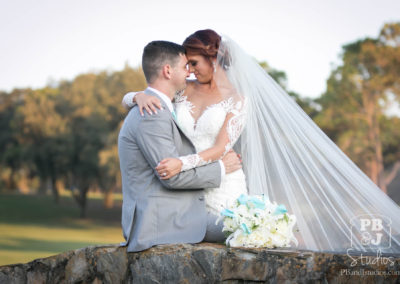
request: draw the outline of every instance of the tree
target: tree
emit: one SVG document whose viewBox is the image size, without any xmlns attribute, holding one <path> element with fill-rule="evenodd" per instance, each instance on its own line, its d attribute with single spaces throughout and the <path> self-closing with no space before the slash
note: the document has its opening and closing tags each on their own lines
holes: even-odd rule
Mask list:
<svg viewBox="0 0 400 284">
<path fill-rule="evenodd" d="M 143 74 L 140 69 L 135 69 L 125 66 L 124 71 L 111 73 L 103 72 L 96 74 L 86 74 L 78 76 L 73 82 L 63 82 L 60 86 L 61 97 L 64 101 L 63 114 L 67 119 L 67 123 L 70 130 L 70 145 L 68 153 L 69 161 L 67 180 L 70 188 L 73 189 L 73 195 L 81 209 L 81 218 L 86 216 L 87 192 L 91 186 L 99 186 L 106 193 L 111 193 L 120 185 L 119 178 L 119 163 L 116 145 L 119 128 L 126 111 L 121 106 L 122 96 L 128 91 L 135 89 L 142 89 L 146 86 Z M 106 199 L 111 197 L 106 194 Z M 109 202 L 104 202 L 111 207 Z"/>
<path fill-rule="evenodd" d="M 117 188 L 121 188 L 121 179 L 119 163 L 118 150 L 118 146 L 116 142 L 118 139 L 119 129 L 121 128 L 123 120 L 121 121 L 119 126 L 112 132 L 111 131 L 107 138 L 106 145 L 99 153 L 99 159 L 100 171 L 99 182 L 101 187 L 105 193 L 104 200 L 104 204 L 105 208 L 112 208 L 113 204 L 113 198 L 112 193 L 116 191 Z"/>
<path fill-rule="evenodd" d="M 40 177 L 42 192 L 46 190 L 49 183 L 56 202 L 58 203 L 59 199 L 59 194 L 56 185 L 57 178 L 61 173 L 66 161 L 63 154 L 65 149 L 64 138 L 67 133 L 67 129 L 66 120 L 57 112 L 57 102 L 59 93 L 57 89 L 47 88 L 36 90 L 31 90 L 25 93 L 24 99 L 24 103 L 17 108 L 17 114 L 14 126 L 14 133 L 16 133 L 20 145 L 24 146 L 24 159 L 32 162 L 35 166 L 35 170 Z"/>
<path fill-rule="evenodd" d="M 393 129 L 389 126 L 397 119 L 388 117 L 384 112 L 390 103 L 390 97 L 400 102 L 400 23 L 391 23 L 385 25 L 381 31 L 378 39 L 366 38 L 344 46 L 342 56 L 343 64 L 332 71 L 327 84 L 327 90 L 317 101 L 322 107 L 322 111 L 315 119 L 326 132 L 369 176 L 385 193 L 388 178 L 384 175 L 385 156 L 384 145 L 393 145 L 393 141 L 389 143 L 390 138 L 386 134 Z M 397 149 L 393 149 L 398 157 L 399 146 L 397 142 Z"/>
<path fill-rule="evenodd" d="M 40 192 L 44 192 L 50 187 L 53 193 L 55 201 L 59 201 L 59 194 L 56 185 L 57 181 L 63 181 L 72 191 L 74 197 L 81 209 L 81 218 L 86 216 L 87 192 L 92 187 L 98 187 L 106 193 L 106 201 L 110 199 L 110 194 L 120 187 L 119 166 L 117 147 L 117 137 L 121 124 L 126 112 L 121 105 L 122 96 L 130 90 L 143 89 L 146 85 L 142 70 L 138 68 L 132 68 L 126 65 L 122 71 L 116 72 L 101 72 L 97 74 L 92 73 L 80 75 L 71 81 L 63 81 L 56 85 L 34 90 L 30 89 L 14 90 L 10 93 L 0 92 L 0 167 L 0 186 L 15 189 L 20 170 L 27 169 L 27 175 L 37 178 L 40 182 Z M 111 206 L 111 202 L 107 202 L 106 206 Z"/>
<path fill-rule="evenodd" d="M 9 190 L 15 190 L 17 187 L 17 172 L 22 166 L 22 148 L 17 139 L 16 134 L 13 128 L 13 121 L 15 121 L 17 107 L 22 103 L 25 93 L 30 90 L 19 89 L 15 89 L 9 94 L 5 92 L 0 92 L 0 168 L 3 169 L 0 176 L 0 189 L 3 187 Z"/>
</svg>

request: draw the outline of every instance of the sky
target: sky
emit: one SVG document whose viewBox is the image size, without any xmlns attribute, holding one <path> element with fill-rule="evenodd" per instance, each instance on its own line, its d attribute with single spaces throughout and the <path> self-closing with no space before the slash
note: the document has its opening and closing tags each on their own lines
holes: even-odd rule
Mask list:
<svg viewBox="0 0 400 284">
<path fill-rule="evenodd" d="M 0 0 L 0 90 L 10 91 L 14 88 L 30 87 L 35 88 L 43 87 L 47 84 L 64 79 L 71 80 L 78 74 L 105 70 L 114 71 L 121 70 L 126 63 L 134 67 L 140 65 L 143 47 L 152 40 L 166 40 L 182 43 L 187 36 L 199 29 L 210 28 L 233 39 L 249 54 L 260 61 L 267 61 L 271 67 L 286 72 L 288 79 L 288 89 L 310 98 L 318 97 L 325 91 L 327 79 L 332 69 L 340 63 L 340 55 L 343 45 L 367 37 L 377 37 L 385 22 L 400 21 L 400 0 L 305 0 L 301 1 L 289 0 L 222 0 L 186 1 L 171 0 L 165 1 L 107 0 Z"/>
</svg>

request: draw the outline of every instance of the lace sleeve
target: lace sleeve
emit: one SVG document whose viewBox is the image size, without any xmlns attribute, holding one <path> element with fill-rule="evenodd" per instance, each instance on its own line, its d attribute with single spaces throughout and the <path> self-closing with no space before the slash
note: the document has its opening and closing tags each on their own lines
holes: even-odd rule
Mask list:
<svg viewBox="0 0 400 284">
<path fill-rule="evenodd" d="M 133 102 L 133 100 L 137 93 L 140 93 L 138 92 L 129 92 L 123 96 L 122 104 L 125 108 L 129 110 L 130 109 L 135 105 L 136 105 L 136 102 Z"/>
<path fill-rule="evenodd" d="M 225 150 L 222 156 L 223 157 L 228 151 L 232 149 L 232 148 L 239 138 L 244 128 L 245 124 L 246 113 L 245 111 L 246 105 L 246 101 L 240 101 L 235 104 L 235 106 L 230 109 L 230 113 L 234 114 L 233 115 L 229 120 L 226 129 L 228 136 L 228 142 L 225 146 Z"/>
<path fill-rule="evenodd" d="M 225 123 L 221 130 L 213 147 L 199 153 L 180 157 L 179 158 L 182 162 L 182 166 L 181 171 L 185 171 L 197 167 L 202 166 L 222 158 L 233 146 L 239 138 L 243 130 L 245 123 L 246 112 L 245 111 L 245 102 L 241 101 L 234 103 L 231 97 L 230 100 L 223 102 L 223 106 L 227 114 Z"/>
<path fill-rule="evenodd" d="M 211 159 L 210 161 L 206 161 L 198 154 L 190 154 L 192 155 L 183 156 L 178 158 L 182 161 L 182 166 L 181 171 L 186 171 L 196 167 L 202 166 L 207 164 L 211 162 Z"/>
</svg>

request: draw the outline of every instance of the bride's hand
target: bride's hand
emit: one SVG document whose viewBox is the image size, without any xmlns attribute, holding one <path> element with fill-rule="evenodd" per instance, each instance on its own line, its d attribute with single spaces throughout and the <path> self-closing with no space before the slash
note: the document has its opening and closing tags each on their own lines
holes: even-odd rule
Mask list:
<svg viewBox="0 0 400 284">
<path fill-rule="evenodd" d="M 160 101 L 157 97 L 149 95 L 147 95 L 142 92 L 136 94 L 134 99 L 136 102 L 139 108 L 140 113 L 142 116 L 144 115 L 143 110 L 144 108 L 151 116 L 153 113 L 157 113 L 156 107 L 161 110 L 162 108 Z"/>
<path fill-rule="evenodd" d="M 167 179 L 168 179 L 180 173 L 182 166 L 182 162 L 180 159 L 174 158 L 166 158 L 161 161 L 156 168 L 157 171 L 162 180 Z"/>
</svg>

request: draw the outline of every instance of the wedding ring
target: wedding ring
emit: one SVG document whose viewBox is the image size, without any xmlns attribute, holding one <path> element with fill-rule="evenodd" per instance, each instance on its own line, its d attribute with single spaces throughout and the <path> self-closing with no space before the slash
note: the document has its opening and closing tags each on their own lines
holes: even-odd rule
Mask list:
<svg viewBox="0 0 400 284">
<path fill-rule="evenodd" d="M 166 173 L 161 174 L 164 176 L 165 176 L 168 174 Z"/>
</svg>

